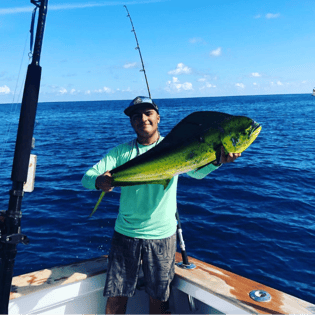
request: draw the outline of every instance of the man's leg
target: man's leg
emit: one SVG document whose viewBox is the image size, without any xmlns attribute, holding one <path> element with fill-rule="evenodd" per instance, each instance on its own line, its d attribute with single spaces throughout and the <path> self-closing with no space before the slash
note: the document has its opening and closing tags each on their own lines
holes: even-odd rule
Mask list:
<svg viewBox="0 0 315 315">
<path fill-rule="evenodd" d="M 104 296 L 108 297 L 106 308 L 106 314 L 125 314 L 128 297 L 133 296 L 136 288 L 138 273 L 141 261 L 140 258 L 140 254 L 139 239 L 135 239 L 127 237 L 116 232 L 114 232 L 111 249 L 109 256 L 108 268 L 104 292 Z"/>
<path fill-rule="evenodd" d="M 127 300 L 128 302 L 128 297 L 123 297 L 120 296 L 116 297 L 108 297 L 106 306 L 106 310 L 105 313 L 108 314 L 125 314 L 126 312 Z"/>
<path fill-rule="evenodd" d="M 167 301 L 170 294 L 170 285 L 175 273 L 175 263 L 176 241 L 176 233 L 172 236 L 164 239 L 156 240 L 145 240 L 145 244 L 144 248 L 146 249 L 143 256 L 143 269 L 145 280 L 145 289 L 150 297 L 150 314 L 165 314 L 169 303 L 161 301 Z"/>
<path fill-rule="evenodd" d="M 150 295 L 150 314 L 168 314 L 166 313 L 167 307 L 167 302 L 163 302 L 159 300 L 155 299 L 153 299 Z"/>
</svg>

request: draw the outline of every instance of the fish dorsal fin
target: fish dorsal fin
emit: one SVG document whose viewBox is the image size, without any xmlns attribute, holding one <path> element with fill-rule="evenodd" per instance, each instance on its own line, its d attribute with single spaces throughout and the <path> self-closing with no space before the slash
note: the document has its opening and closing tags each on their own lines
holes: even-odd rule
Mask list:
<svg viewBox="0 0 315 315">
<path fill-rule="evenodd" d="M 228 119 L 231 115 L 223 113 L 211 111 L 201 111 L 199 112 L 195 112 L 189 115 L 177 124 L 164 139 L 162 143 L 166 146 L 171 146 L 175 143 L 184 142 L 188 141 L 190 139 L 196 139 L 196 137 L 201 137 L 207 130 L 212 129 L 219 128 L 222 121 Z"/>
</svg>

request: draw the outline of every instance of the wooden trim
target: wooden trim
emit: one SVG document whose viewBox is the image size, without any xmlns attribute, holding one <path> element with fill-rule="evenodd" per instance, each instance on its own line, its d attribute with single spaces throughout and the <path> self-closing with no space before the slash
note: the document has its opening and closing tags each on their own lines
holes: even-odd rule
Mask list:
<svg viewBox="0 0 315 315">
<path fill-rule="evenodd" d="M 272 288 L 217 267 L 196 259 L 189 257 L 189 262 L 196 265 L 196 269 L 184 269 L 176 266 L 175 272 L 177 276 L 201 288 L 206 291 L 219 297 L 237 306 L 246 310 L 250 310 L 255 313 L 266 314 L 282 314 L 295 313 L 312 314 L 312 310 L 315 311 L 315 305 L 312 304 Z M 263 290 L 268 292 L 271 296 L 271 300 L 268 302 L 257 302 L 251 299 L 249 293 L 253 290 Z M 180 253 L 176 253 L 176 263 L 181 262 L 182 258 Z"/>
</svg>

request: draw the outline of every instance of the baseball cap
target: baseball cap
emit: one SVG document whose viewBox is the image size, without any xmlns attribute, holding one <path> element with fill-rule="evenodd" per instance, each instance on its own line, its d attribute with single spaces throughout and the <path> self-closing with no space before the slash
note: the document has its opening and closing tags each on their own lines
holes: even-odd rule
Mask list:
<svg viewBox="0 0 315 315">
<path fill-rule="evenodd" d="M 150 107 L 156 111 L 159 115 L 159 111 L 158 107 L 151 98 L 143 96 L 137 96 L 129 105 L 124 111 L 125 114 L 130 117 L 134 111 L 142 107 Z"/>
</svg>

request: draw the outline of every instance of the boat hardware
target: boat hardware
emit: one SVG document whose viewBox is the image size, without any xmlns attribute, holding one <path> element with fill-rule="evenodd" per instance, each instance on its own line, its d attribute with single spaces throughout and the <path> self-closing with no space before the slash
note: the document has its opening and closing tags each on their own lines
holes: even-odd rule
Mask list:
<svg viewBox="0 0 315 315">
<path fill-rule="evenodd" d="M 194 297 L 190 296 L 192 295 L 186 295 L 188 296 L 188 300 L 190 311 L 193 313 L 195 313 L 198 309 L 195 304 L 195 300 Z"/>
<path fill-rule="evenodd" d="M 189 262 L 187 254 L 184 240 L 183 235 L 182 225 L 181 225 L 179 217 L 178 211 L 176 208 L 176 212 L 177 228 L 177 235 L 179 242 L 179 246 L 181 250 L 183 261 L 176 263 L 176 266 L 185 269 L 195 269 L 196 265 Z M 187 294 L 188 301 L 189 307 L 192 312 L 194 312 L 197 310 L 194 299 L 191 295 Z"/>
<path fill-rule="evenodd" d="M 27 245 L 29 242 L 29 240 L 27 236 L 23 234 L 17 233 L 18 234 L 6 235 L 1 235 L 0 233 L 1 238 L 0 239 L 1 243 L 8 244 L 16 244 L 21 243 L 25 245 Z"/>
<path fill-rule="evenodd" d="M 24 192 L 22 187 L 26 181 L 29 167 L 29 161 L 31 153 L 34 127 L 40 86 L 41 72 L 41 68 L 39 64 L 47 11 L 48 0 L 30 0 L 36 7 L 33 12 L 31 26 L 31 49 L 33 45 L 33 30 L 35 11 L 39 9 L 37 26 L 34 49 L 30 54 L 32 61 L 28 66 L 25 83 L 21 107 L 19 123 L 16 141 L 14 157 L 11 176 L 12 186 L 8 207 L 3 220 L 1 219 L 1 234 L 0 269 L 0 314 L 8 314 L 8 308 L 13 272 L 15 259 L 17 252 L 17 244 L 21 242 L 27 244 L 29 239 L 20 232 L 22 212 L 21 207 Z"/>
<path fill-rule="evenodd" d="M 182 262 L 176 263 L 177 266 L 184 269 L 193 269 L 197 267 L 194 264 L 190 263 L 189 263 L 184 241 L 182 233 L 181 223 L 179 217 L 178 210 L 176 210 L 177 229 L 177 234 L 179 241 L 179 245 L 181 249 L 181 252 L 183 260 Z"/>
<path fill-rule="evenodd" d="M 254 301 L 261 302 L 267 302 L 271 300 L 271 296 L 267 291 L 261 290 L 254 290 L 250 292 L 249 295 Z"/>
<path fill-rule="evenodd" d="M 29 167 L 28 171 L 27 180 L 24 184 L 23 188 L 24 192 L 33 192 L 35 184 L 35 176 L 37 160 L 37 156 L 33 154 L 30 155 L 29 163 Z M 32 147 L 33 149 L 33 144 Z"/>
</svg>

